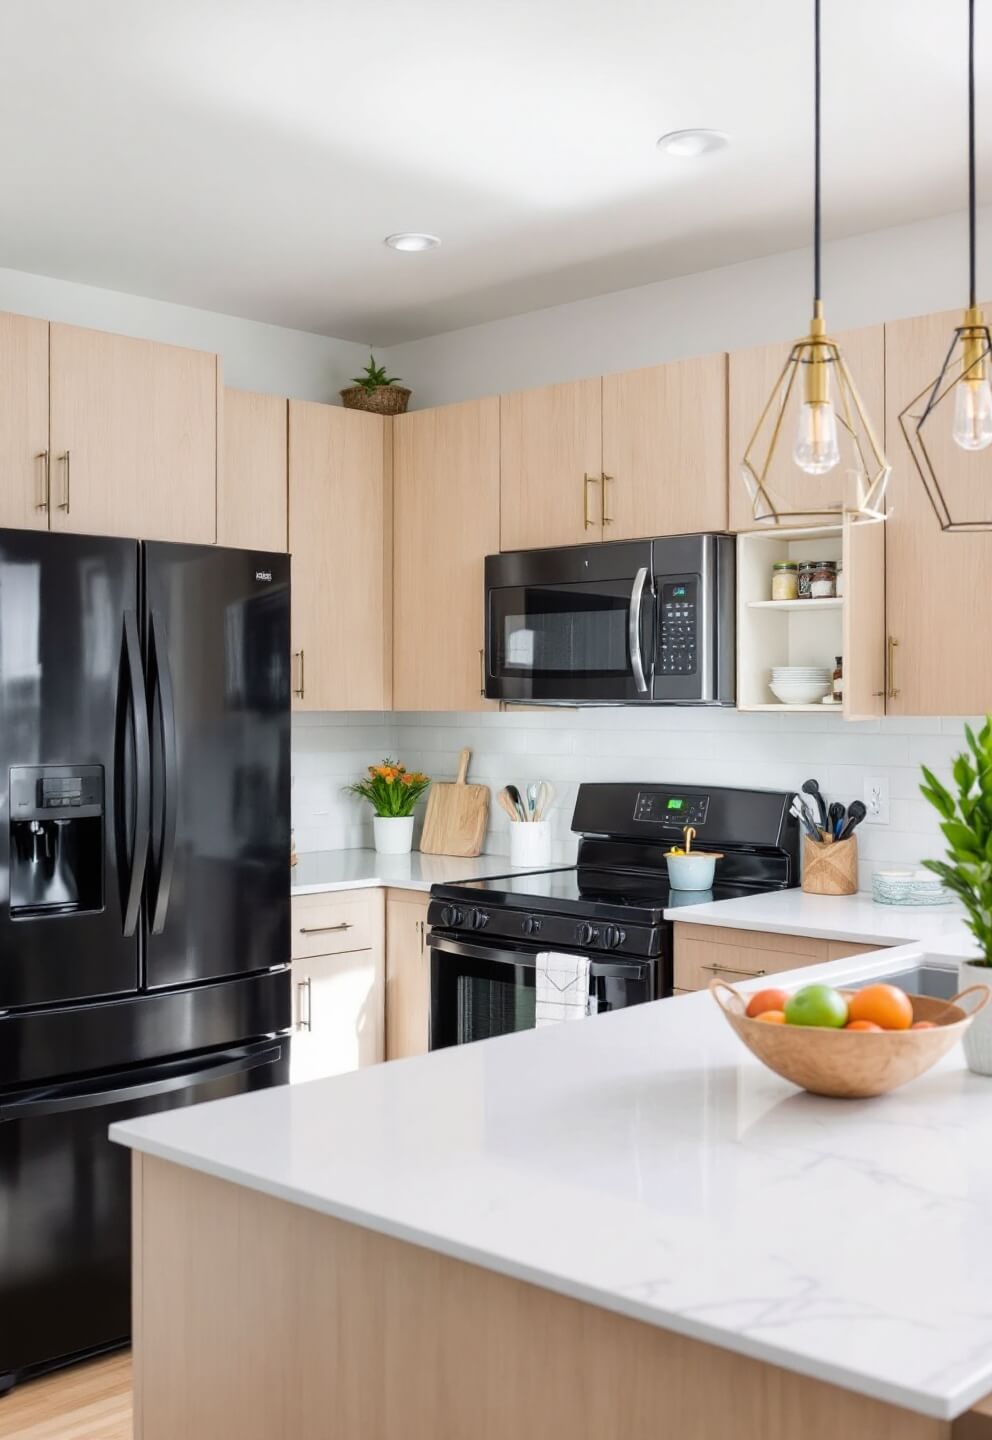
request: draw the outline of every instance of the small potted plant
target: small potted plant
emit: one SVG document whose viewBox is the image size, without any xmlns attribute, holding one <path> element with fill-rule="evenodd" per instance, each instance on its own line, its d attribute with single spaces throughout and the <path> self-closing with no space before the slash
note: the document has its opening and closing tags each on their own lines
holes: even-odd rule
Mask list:
<svg viewBox="0 0 992 1440">
<path fill-rule="evenodd" d="M 964 726 L 969 749 L 952 762 L 953 791 L 944 786 L 928 768 L 922 767 L 925 782 L 920 790 L 941 816 L 941 829 L 947 841 L 947 859 L 923 861 L 959 899 L 967 912 L 967 924 L 977 942 L 981 953 L 974 959 L 960 962 L 961 989 L 977 983 L 992 986 L 992 716 L 988 716 L 977 736 L 969 726 Z M 992 1076 L 992 1007 L 986 1007 L 964 1034 L 964 1050 L 969 1067 L 976 1073 Z"/>
<path fill-rule="evenodd" d="M 412 391 L 398 384 L 398 378 L 387 375 L 385 368 L 376 364 L 374 354 L 370 354 L 370 360 L 362 375 L 354 377 L 352 385 L 340 391 L 344 407 L 368 411 L 383 415 L 395 415 L 405 413 Z"/>
<path fill-rule="evenodd" d="M 386 854 L 408 854 L 412 847 L 414 820 L 413 812 L 416 805 L 431 783 L 430 778 L 420 772 L 407 770 L 404 766 L 387 758 L 381 764 L 368 766 L 368 776 L 347 787 L 348 792 L 368 801 L 374 809 L 373 825 L 376 852 Z"/>
</svg>

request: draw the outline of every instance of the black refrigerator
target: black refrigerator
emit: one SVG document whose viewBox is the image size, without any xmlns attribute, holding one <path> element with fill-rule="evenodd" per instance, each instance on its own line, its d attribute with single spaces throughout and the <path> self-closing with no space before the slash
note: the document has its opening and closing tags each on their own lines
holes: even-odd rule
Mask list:
<svg viewBox="0 0 992 1440">
<path fill-rule="evenodd" d="M 290 1007 L 290 569 L 288 555 L 25 531 L 0 531 L 0 1392 L 24 1376 L 127 1342 L 130 1331 L 130 1188 L 128 1152 L 108 1142 L 107 1127 L 118 1119 L 282 1083 L 288 1078 Z"/>
</svg>

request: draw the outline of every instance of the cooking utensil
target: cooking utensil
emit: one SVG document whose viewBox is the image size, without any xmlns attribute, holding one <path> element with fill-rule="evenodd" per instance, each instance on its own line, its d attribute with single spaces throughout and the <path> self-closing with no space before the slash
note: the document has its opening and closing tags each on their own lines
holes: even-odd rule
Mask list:
<svg viewBox="0 0 992 1440">
<path fill-rule="evenodd" d="M 816 779 L 812 778 L 803 783 L 802 790 L 805 794 L 812 796 L 817 806 L 820 827 L 825 831 L 828 827 L 828 819 L 826 802 Z"/>
<path fill-rule="evenodd" d="M 846 823 L 837 839 L 844 840 L 850 838 L 856 828 L 865 818 L 867 814 L 867 809 L 864 803 L 860 801 L 854 801 L 848 806 Z"/>
<path fill-rule="evenodd" d="M 430 790 L 420 848 L 423 853 L 473 857 L 481 852 L 488 821 L 490 795 L 489 786 L 465 783 L 472 751 L 466 747 L 460 752 L 458 773 L 454 783 L 433 783 Z"/>
<path fill-rule="evenodd" d="M 833 839 L 838 839 L 846 817 L 845 806 L 839 802 L 832 802 L 828 810 L 828 832 Z"/>
<path fill-rule="evenodd" d="M 497 800 L 501 807 L 514 823 L 519 823 L 520 816 L 510 797 L 505 787 L 498 793 Z"/>
<path fill-rule="evenodd" d="M 555 794 L 554 788 L 549 782 L 541 780 L 539 784 L 539 795 L 535 818 L 538 822 L 545 819 L 554 802 Z"/>
<path fill-rule="evenodd" d="M 790 809 L 790 813 L 797 818 L 809 838 L 815 842 L 820 842 L 821 836 L 813 820 L 812 813 L 806 803 L 800 795 L 794 795 Z"/>
<path fill-rule="evenodd" d="M 510 799 L 517 811 L 518 819 L 524 823 L 528 820 L 527 810 L 524 804 L 518 788 L 513 783 L 508 783 L 505 788 Z"/>
<path fill-rule="evenodd" d="M 529 820 L 534 821 L 537 817 L 536 813 L 539 797 L 539 782 L 530 782 L 527 786 L 525 792 L 527 811 Z"/>
</svg>

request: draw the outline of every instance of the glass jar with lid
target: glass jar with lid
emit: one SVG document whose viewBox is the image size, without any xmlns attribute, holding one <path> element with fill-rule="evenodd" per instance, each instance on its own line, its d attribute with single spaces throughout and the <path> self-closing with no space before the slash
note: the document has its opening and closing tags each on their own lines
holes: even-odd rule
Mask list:
<svg viewBox="0 0 992 1440">
<path fill-rule="evenodd" d="M 798 599 L 810 599 L 812 595 L 812 578 L 817 562 L 804 561 L 799 563 L 798 578 Z"/>
<path fill-rule="evenodd" d="M 772 570 L 771 595 L 772 601 L 790 601 L 798 598 L 798 579 L 799 567 L 797 562 L 773 563 Z"/>
<path fill-rule="evenodd" d="M 810 577 L 810 598 L 815 599 L 835 598 L 836 594 L 836 560 L 822 560 L 813 563 L 814 568 Z"/>
</svg>

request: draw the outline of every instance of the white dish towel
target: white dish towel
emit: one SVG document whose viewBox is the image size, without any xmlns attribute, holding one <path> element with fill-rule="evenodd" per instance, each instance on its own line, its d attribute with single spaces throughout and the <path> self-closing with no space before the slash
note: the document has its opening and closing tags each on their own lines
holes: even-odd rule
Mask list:
<svg viewBox="0 0 992 1440">
<path fill-rule="evenodd" d="M 588 1015 L 590 962 L 587 957 L 553 952 L 542 952 L 537 955 L 535 983 L 536 993 L 535 1024 L 539 1027 L 584 1018 Z"/>
</svg>

